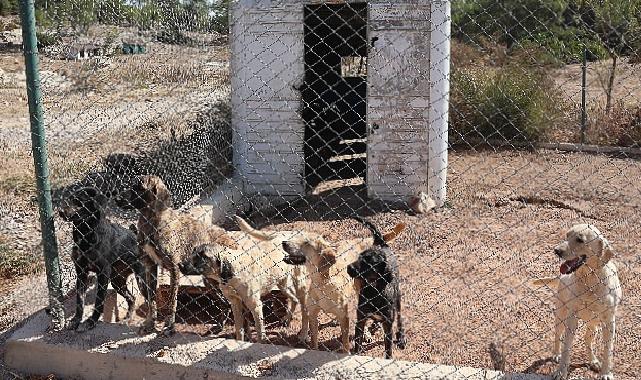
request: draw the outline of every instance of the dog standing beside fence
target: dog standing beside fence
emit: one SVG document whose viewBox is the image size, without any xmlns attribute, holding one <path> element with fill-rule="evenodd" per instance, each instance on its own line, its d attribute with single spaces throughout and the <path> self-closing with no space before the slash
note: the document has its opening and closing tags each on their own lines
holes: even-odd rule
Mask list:
<svg viewBox="0 0 641 380">
<path fill-rule="evenodd" d="M 393 322 L 397 321 L 396 344 L 399 349 L 405 349 L 406 341 L 401 312 L 400 272 L 397 258 L 385 240 L 383 234 L 370 222 L 358 217 L 354 217 L 372 232 L 374 239 L 374 245 L 360 253 L 358 259 L 347 267 L 347 272 L 350 277 L 362 280 L 362 285 L 358 297 L 358 303 L 354 345 L 356 353 L 362 352 L 362 344 L 364 335 L 365 323 L 369 319 L 382 322 L 385 336 L 385 358 L 392 359 L 393 333 Z"/>
<path fill-rule="evenodd" d="M 342 241 L 337 244 L 330 244 L 320 235 L 302 231 L 299 235 L 282 243 L 284 251 L 288 254 L 282 259 L 287 263 L 293 265 L 305 265 L 309 273 L 311 284 L 307 299 L 310 323 L 311 345 L 312 349 L 318 349 L 318 343 L 319 323 L 318 316 L 321 310 L 335 315 L 341 327 L 341 340 L 343 352 L 350 352 L 349 329 L 349 305 L 354 297 L 360 290 L 360 281 L 351 279 L 346 273 L 347 265 L 356 259 L 360 252 L 372 244 L 368 239 L 355 239 Z M 384 236 L 384 240 L 388 242 L 392 240 L 405 228 L 405 224 L 398 224 L 393 230 Z"/>
<path fill-rule="evenodd" d="M 128 306 L 125 322 L 129 322 L 133 314 L 135 306 L 135 297 L 127 287 L 127 280 L 130 274 L 134 273 L 140 289 L 145 289 L 144 268 L 138 257 L 136 236 L 133 232 L 108 220 L 105 215 L 104 209 L 107 199 L 98 189 L 91 187 L 83 187 L 75 191 L 68 197 L 64 199 L 59 211 L 60 216 L 65 220 L 73 224 L 73 239 L 72 258 L 77 275 L 76 290 L 76 311 L 68 326 L 70 329 L 87 330 L 94 328 L 103 312 L 107 287 L 110 282 L 117 293 L 123 296 Z M 88 272 L 97 272 L 97 294 L 93 313 L 88 319 L 81 323 L 83 315 L 88 282 Z"/>
<path fill-rule="evenodd" d="M 616 266 L 611 260 L 614 254 L 610 244 L 596 227 L 586 224 L 579 224 L 574 226 L 567 232 L 565 241 L 555 247 L 554 253 L 564 261 L 560 267 L 561 277 L 536 279 L 531 283 L 538 285 L 557 285 L 557 297 L 555 311 L 555 326 L 554 359 L 560 363 L 552 378 L 559 380 L 567 378 L 570 358 L 570 353 L 579 319 L 587 323 L 585 338 L 586 349 L 589 354 L 591 367 L 599 370 L 601 380 L 612 380 L 613 357 L 616 322 L 615 324 L 616 312 L 622 298 L 622 290 Z M 603 355 L 601 362 L 595 354 L 592 345 L 594 336 L 599 326 L 603 327 Z"/>
<path fill-rule="evenodd" d="M 135 178 L 131 193 L 131 203 L 140 213 L 137 226 L 139 251 L 145 266 L 145 274 L 147 285 L 147 298 L 149 307 L 146 319 L 141 329 L 142 334 L 155 330 L 154 325 L 157 314 L 156 296 L 157 276 L 157 268 L 159 264 L 170 272 L 170 313 L 165 320 L 164 335 L 173 334 L 177 304 L 180 270 L 179 265 L 183 259 L 190 256 L 194 251 L 198 247 L 215 242 L 230 247 L 237 247 L 236 243 L 224 229 L 198 220 L 188 213 L 181 212 L 172 208 L 170 193 L 161 179 L 155 176 L 146 175 Z"/>
</svg>

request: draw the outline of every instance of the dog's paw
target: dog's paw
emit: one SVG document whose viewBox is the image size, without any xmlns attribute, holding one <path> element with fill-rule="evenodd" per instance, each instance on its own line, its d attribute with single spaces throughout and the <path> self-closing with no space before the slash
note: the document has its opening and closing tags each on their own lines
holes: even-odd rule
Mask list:
<svg viewBox="0 0 641 380">
<path fill-rule="evenodd" d="M 224 328 L 224 326 L 220 324 L 214 323 L 210 328 L 205 334 L 202 335 L 205 337 L 210 337 L 219 335 L 223 330 Z"/>
<path fill-rule="evenodd" d="M 603 374 L 600 376 L 600 380 L 614 380 L 614 377 L 612 373 L 606 373 L 608 374 Z"/>
<path fill-rule="evenodd" d="M 369 344 L 373 342 L 373 335 L 370 329 L 364 329 L 363 334 L 363 341 L 364 343 Z"/>
<path fill-rule="evenodd" d="M 145 322 L 139 327 L 138 332 L 139 335 L 147 335 L 152 333 L 156 333 L 157 331 L 153 322 L 149 323 Z"/>
<path fill-rule="evenodd" d="M 396 338 L 396 344 L 399 349 L 404 350 L 406 347 L 407 342 L 406 339 L 405 334 L 398 332 L 397 331 Z"/>
<path fill-rule="evenodd" d="M 601 368 L 601 363 L 598 359 L 594 358 L 589 364 L 589 366 L 591 370 L 596 372 L 600 372 Z"/>
<path fill-rule="evenodd" d="M 95 328 L 98 322 L 92 319 L 88 319 L 86 320 L 80 324 L 76 330 L 78 332 L 85 332 L 91 330 Z"/>
<path fill-rule="evenodd" d="M 68 330 L 77 330 L 79 327 L 81 322 L 79 318 L 73 318 L 67 322 L 67 326 L 66 326 Z"/>
<path fill-rule="evenodd" d="M 557 369 L 552 373 L 551 378 L 554 380 L 567 380 L 567 373 L 563 373 L 565 372 L 560 369 Z"/>
<path fill-rule="evenodd" d="M 174 325 L 168 325 L 170 326 L 166 326 L 162 331 L 162 333 L 165 337 L 169 337 L 173 336 L 176 332 L 175 327 Z"/>
<path fill-rule="evenodd" d="M 308 334 L 301 331 L 302 332 L 299 332 L 297 337 L 298 339 L 298 343 L 302 345 L 307 345 L 310 341 L 309 335 Z"/>
</svg>

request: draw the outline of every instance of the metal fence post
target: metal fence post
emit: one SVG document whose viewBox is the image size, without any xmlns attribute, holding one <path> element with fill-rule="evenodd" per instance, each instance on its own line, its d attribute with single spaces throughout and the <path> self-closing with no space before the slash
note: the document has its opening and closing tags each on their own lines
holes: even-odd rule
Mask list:
<svg viewBox="0 0 641 380">
<path fill-rule="evenodd" d="M 30 119 L 31 134 L 39 207 L 40 221 L 42 233 L 43 246 L 49 295 L 49 301 L 52 319 L 51 328 L 56 331 L 64 328 L 65 322 L 58 250 L 55 231 L 47 155 L 38 64 L 38 56 L 35 17 L 34 0 L 21 0 L 20 7 L 25 62 L 26 82 Z"/>
<path fill-rule="evenodd" d="M 581 144 L 585 144 L 585 137 L 587 125 L 586 94 L 586 88 L 587 66 L 587 49 L 584 45 L 583 51 L 582 64 L 581 70 L 582 69 L 581 95 L 581 133 L 580 140 Z"/>
</svg>

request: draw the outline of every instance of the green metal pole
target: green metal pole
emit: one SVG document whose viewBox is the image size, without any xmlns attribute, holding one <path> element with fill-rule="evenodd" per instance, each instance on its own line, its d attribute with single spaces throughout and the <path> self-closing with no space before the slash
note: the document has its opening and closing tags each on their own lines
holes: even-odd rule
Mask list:
<svg viewBox="0 0 641 380">
<path fill-rule="evenodd" d="M 42 102 L 38 64 L 38 56 L 36 30 L 34 0 L 21 0 L 20 5 L 25 63 L 26 79 L 31 131 L 32 147 L 35 168 L 43 246 L 49 295 L 50 310 L 52 318 L 51 329 L 56 330 L 64 329 L 65 323 L 58 250 L 55 231 L 47 155 Z"/>
<path fill-rule="evenodd" d="M 582 68 L 581 91 L 581 130 L 580 140 L 581 144 L 585 144 L 586 137 L 587 121 L 586 98 L 586 93 L 587 85 L 586 87 L 587 69 L 587 49 L 584 45 L 583 52 L 582 63 L 581 70 Z"/>
</svg>

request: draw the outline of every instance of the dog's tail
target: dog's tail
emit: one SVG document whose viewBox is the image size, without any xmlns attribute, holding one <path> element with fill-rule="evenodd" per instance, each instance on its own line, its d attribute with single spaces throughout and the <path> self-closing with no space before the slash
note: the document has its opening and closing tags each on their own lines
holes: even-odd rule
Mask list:
<svg viewBox="0 0 641 380">
<path fill-rule="evenodd" d="M 378 230 L 374 224 L 369 221 L 358 216 L 352 216 L 352 219 L 356 220 L 362 224 L 372 232 L 374 239 L 374 245 L 379 246 L 387 246 L 387 243 L 382 233 Z"/>
<path fill-rule="evenodd" d="M 271 240 L 275 237 L 273 234 L 255 229 L 249 223 L 239 216 L 235 216 L 236 221 L 241 231 L 246 233 L 255 238 L 262 241 L 267 241 Z"/>
<path fill-rule="evenodd" d="M 547 278 L 538 278 L 530 281 L 530 284 L 534 286 L 544 286 L 553 287 L 558 286 L 559 282 L 560 281 L 558 277 L 549 277 Z"/>
<path fill-rule="evenodd" d="M 384 234 L 383 237 L 384 241 L 388 243 L 395 239 L 396 237 L 404 231 L 407 225 L 404 223 L 400 222 L 390 231 Z"/>
</svg>

